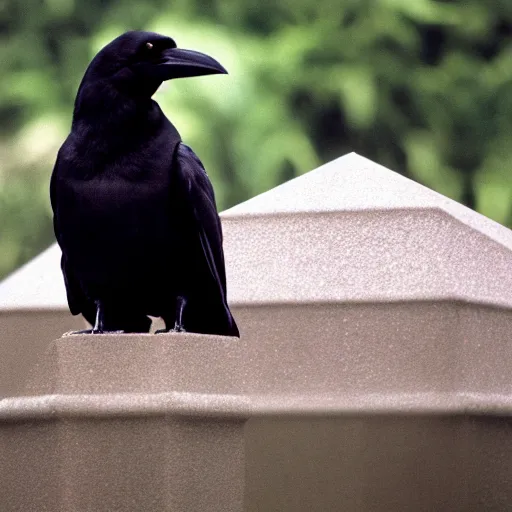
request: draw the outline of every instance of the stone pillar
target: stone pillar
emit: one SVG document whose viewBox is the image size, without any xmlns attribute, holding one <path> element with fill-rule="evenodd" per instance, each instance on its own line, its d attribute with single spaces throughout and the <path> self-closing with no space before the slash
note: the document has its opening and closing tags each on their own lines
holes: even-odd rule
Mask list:
<svg viewBox="0 0 512 512">
<path fill-rule="evenodd" d="M 248 402 L 240 384 L 243 380 L 243 345 L 238 339 L 190 334 L 134 335 L 67 336 L 51 344 L 37 369 L 25 397 L 5 399 L 0 406 L 0 452 L 2 511 L 26 510 L 111 512 L 116 511 L 223 511 L 238 512 L 243 509 L 244 483 L 244 447 L 243 426 L 248 417 Z"/>
<path fill-rule="evenodd" d="M 225 510 L 304 512 L 312 511 L 509 510 L 512 496 L 512 232 L 461 205 L 352 153 L 223 213 L 229 299 L 242 334 L 241 340 L 197 335 L 131 335 L 63 338 L 50 345 L 23 396 L 0 401 L 0 452 L 2 511 Z"/>
<path fill-rule="evenodd" d="M 246 511 L 314 511 L 509 510 L 512 496 L 512 231 L 461 205 L 358 155 L 350 154 L 233 208 L 222 215 L 228 258 L 229 291 L 247 348 L 248 384 L 252 399 L 252 414 L 246 428 Z"/>
</svg>

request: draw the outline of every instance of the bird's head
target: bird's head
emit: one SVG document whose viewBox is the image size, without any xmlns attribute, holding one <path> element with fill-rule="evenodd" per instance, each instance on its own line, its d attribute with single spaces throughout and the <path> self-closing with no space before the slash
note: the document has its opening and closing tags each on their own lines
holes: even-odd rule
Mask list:
<svg viewBox="0 0 512 512">
<path fill-rule="evenodd" d="M 151 97 L 163 81 L 179 78 L 215 74 L 227 74 L 225 68 L 213 58 L 200 52 L 178 48 L 173 39 L 156 33 L 140 31 L 131 31 L 123 34 L 104 47 L 94 58 L 88 68 L 82 82 L 82 86 L 97 83 L 108 83 L 128 94 L 136 96 Z"/>
</svg>

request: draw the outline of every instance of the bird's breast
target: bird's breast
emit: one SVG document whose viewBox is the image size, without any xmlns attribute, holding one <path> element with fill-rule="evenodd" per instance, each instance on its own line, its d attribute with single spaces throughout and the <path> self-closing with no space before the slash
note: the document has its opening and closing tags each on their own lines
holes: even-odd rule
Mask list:
<svg viewBox="0 0 512 512">
<path fill-rule="evenodd" d="M 171 257 L 174 226 L 171 224 L 169 183 L 155 181 L 136 182 L 107 178 L 103 176 L 85 181 L 68 181 L 65 186 L 66 218 L 62 227 L 63 241 L 70 258 L 85 267 L 96 268 L 107 268 L 110 272 L 131 270 L 135 267 L 156 266 Z"/>
</svg>

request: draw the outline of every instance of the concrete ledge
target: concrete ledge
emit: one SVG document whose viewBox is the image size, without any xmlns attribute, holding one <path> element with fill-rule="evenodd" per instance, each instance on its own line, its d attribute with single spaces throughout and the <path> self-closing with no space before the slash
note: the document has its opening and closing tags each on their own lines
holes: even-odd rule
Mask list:
<svg viewBox="0 0 512 512">
<path fill-rule="evenodd" d="M 82 395 L 64 395 L 60 394 L 43 396 L 11 398 L 0 401 L 0 421 L 7 422 L 75 418 L 121 418 L 159 416 L 200 418 L 207 419 L 226 419 L 245 420 L 249 418 L 251 409 L 249 400 L 243 396 L 206 394 L 175 392 L 168 393 L 146 394 L 141 393 Z"/>
<path fill-rule="evenodd" d="M 65 336 L 51 343 L 30 376 L 24 395 L 28 396 L 61 394 L 82 395 L 138 393 L 150 394 L 171 392 L 202 393 L 223 395 L 240 394 L 240 383 L 243 378 L 243 343 L 237 338 L 204 335 L 192 333 L 171 333 L 167 334 L 79 335 Z"/>
<path fill-rule="evenodd" d="M 244 421 L 252 417 L 276 416 L 281 417 L 320 416 L 325 417 L 355 415 L 395 415 L 496 416 L 505 417 L 512 416 L 512 396 L 460 392 L 454 393 L 376 394 L 291 396 L 293 395 L 247 396 L 182 393 L 161 393 L 150 395 L 132 393 L 113 395 L 55 395 L 15 398 L 0 401 L 0 422 L 37 421 L 78 418 L 121 418 L 161 416 L 181 418 L 210 419 Z"/>
</svg>

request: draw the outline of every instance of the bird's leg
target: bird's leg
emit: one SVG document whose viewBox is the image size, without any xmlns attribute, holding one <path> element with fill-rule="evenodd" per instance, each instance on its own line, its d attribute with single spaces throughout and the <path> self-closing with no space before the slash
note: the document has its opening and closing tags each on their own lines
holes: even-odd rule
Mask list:
<svg viewBox="0 0 512 512">
<path fill-rule="evenodd" d="M 104 308 L 102 303 L 98 300 L 99 301 L 95 301 L 96 307 L 96 315 L 95 324 L 92 330 L 93 335 L 94 334 L 102 334 L 104 331 Z"/>
<path fill-rule="evenodd" d="M 122 330 L 110 330 L 105 328 L 105 310 L 104 306 L 102 302 L 98 300 L 99 301 L 95 301 L 96 309 L 96 315 L 95 324 L 92 329 L 88 329 L 77 331 L 71 332 L 66 334 L 71 334 L 75 335 L 82 334 L 121 334 L 125 332 Z"/>
<path fill-rule="evenodd" d="M 177 296 L 176 315 L 176 319 L 174 327 L 172 330 L 175 332 L 186 332 L 183 323 L 182 319 L 183 315 L 183 311 L 187 301 L 186 301 L 185 297 L 181 296 Z"/>
<path fill-rule="evenodd" d="M 175 320 L 174 327 L 170 330 L 168 320 L 164 316 L 164 320 L 166 323 L 166 329 L 162 329 L 155 331 L 155 334 L 159 334 L 169 332 L 186 332 L 183 323 L 183 313 L 187 300 L 182 296 L 178 296 L 176 299 L 176 307 Z"/>
<path fill-rule="evenodd" d="M 105 306 L 103 302 L 99 300 L 95 301 L 97 310 L 96 311 L 96 319 L 95 324 L 92 330 L 92 334 L 122 334 L 126 331 L 122 330 L 112 329 L 107 326 L 107 322 L 105 322 Z"/>
</svg>

